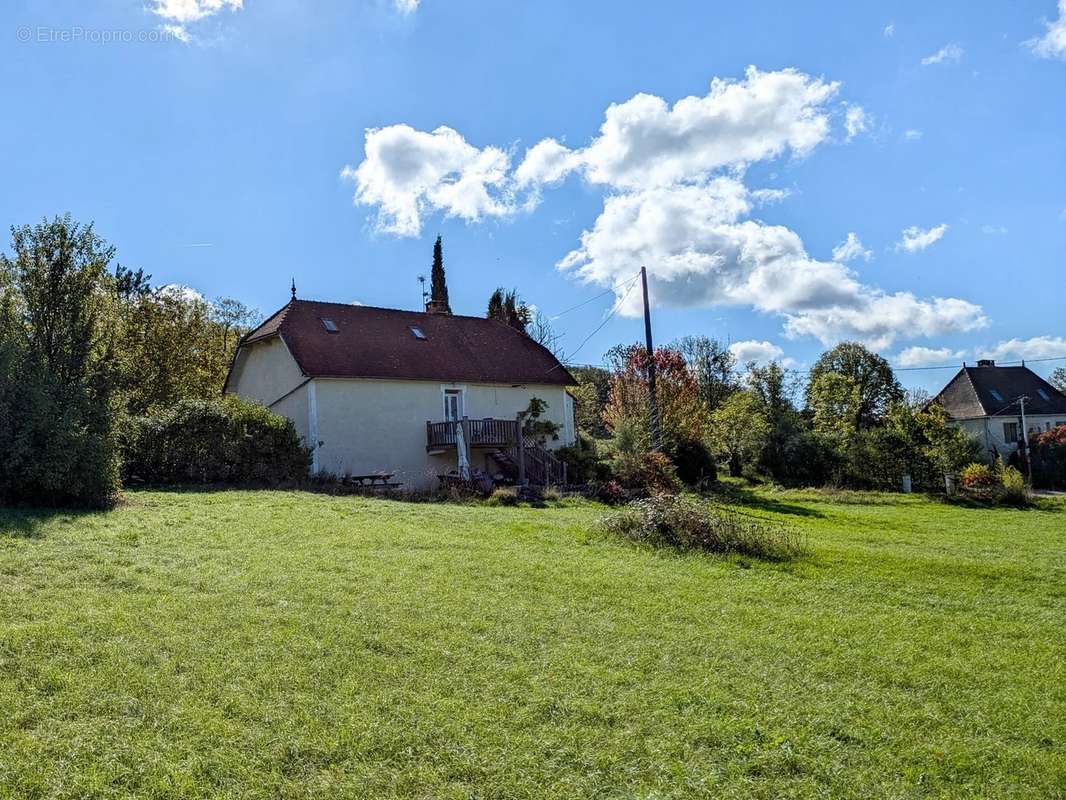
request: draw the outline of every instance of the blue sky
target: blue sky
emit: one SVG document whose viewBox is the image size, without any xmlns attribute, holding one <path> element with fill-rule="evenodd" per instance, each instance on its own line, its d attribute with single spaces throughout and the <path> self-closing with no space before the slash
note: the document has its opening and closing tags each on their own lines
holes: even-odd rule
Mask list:
<svg viewBox="0 0 1066 800">
<path fill-rule="evenodd" d="M 0 220 L 14 225 L 69 211 L 116 245 L 121 262 L 212 296 L 233 295 L 267 312 L 286 302 L 291 275 L 303 297 L 412 308 L 420 301 L 416 275 L 428 271 L 433 238 L 442 233 L 453 308 L 478 315 L 495 285 L 513 287 L 549 317 L 622 282 L 622 287 L 553 320 L 566 355 L 595 364 L 609 346 L 641 337 L 636 297 L 624 284 L 645 262 L 651 274 L 657 341 L 697 332 L 733 341 L 740 356 L 781 357 L 801 368 L 834 340 L 859 337 L 901 365 L 953 364 L 987 354 L 1003 359 L 1066 356 L 1062 287 L 1066 232 L 1066 0 L 1004 3 L 625 3 L 421 1 L 109 0 L 94 4 L 16 0 L 4 10 L 0 67 L 7 122 L 0 129 L 5 190 L 0 197 Z M 937 388 L 950 372 L 905 372 L 907 385 Z M 577 353 L 574 348 L 614 310 L 618 312 Z"/>
</svg>

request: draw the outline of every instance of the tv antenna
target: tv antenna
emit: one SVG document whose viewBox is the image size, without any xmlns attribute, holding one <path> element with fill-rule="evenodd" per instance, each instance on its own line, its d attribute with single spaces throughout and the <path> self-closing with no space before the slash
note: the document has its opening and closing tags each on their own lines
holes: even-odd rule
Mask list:
<svg viewBox="0 0 1066 800">
<path fill-rule="evenodd" d="M 425 275 L 421 274 L 417 276 L 417 280 L 420 284 L 421 288 L 421 305 L 419 309 L 424 311 L 429 295 L 425 288 L 426 280 L 427 280 Z"/>
</svg>

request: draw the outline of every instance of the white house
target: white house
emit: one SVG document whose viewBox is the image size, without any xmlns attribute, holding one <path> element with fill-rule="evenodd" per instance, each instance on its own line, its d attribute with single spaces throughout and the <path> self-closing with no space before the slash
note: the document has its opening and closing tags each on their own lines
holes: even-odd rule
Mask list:
<svg viewBox="0 0 1066 800">
<path fill-rule="evenodd" d="M 997 367 L 993 360 L 981 360 L 976 367 L 963 367 L 934 400 L 942 405 L 951 421 L 980 441 L 990 456 L 998 455 L 1006 458 L 1018 449 L 1024 433 L 1032 435 L 1066 424 L 1066 395 L 1025 366 Z"/>
<path fill-rule="evenodd" d="M 551 352 L 521 332 L 494 320 L 432 311 L 420 312 L 301 300 L 295 298 L 240 341 L 224 391 L 252 399 L 291 419 L 313 453 L 313 471 L 352 476 L 389 473 L 407 488 L 430 488 L 468 459 L 470 469 L 519 477 L 535 482 L 558 482 L 561 463 L 548 451 L 576 441 L 573 399 L 566 389 L 576 381 Z M 529 409 L 533 397 L 547 404 L 539 419 L 556 424 L 558 433 L 539 443 L 521 434 L 518 416 Z"/>
</svg>

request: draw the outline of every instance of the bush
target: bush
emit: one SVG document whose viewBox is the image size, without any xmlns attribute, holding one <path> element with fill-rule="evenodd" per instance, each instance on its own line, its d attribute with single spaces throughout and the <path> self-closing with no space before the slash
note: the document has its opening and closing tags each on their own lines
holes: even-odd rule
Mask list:
<svg viewBox="0 0 1066 800">
<path fill-rule="evenodd" d="M 485 504 L 491 506 L 504 506 L 506 507 L 518 505 L 519 497 L 515 487 L 498 487 L 485 499 Z"/>
<path fill-rule="evenodd" d="M 263 406 L 231 395 L 217 400 L 185 400 L 161 412 L 134 420 L 128 432 L 126 444 L 126 475 L 151 483 L 219 483 L 245 485 L 274 485 L 299 483 L 307 480 L 311 457 L 310 450 L 303 446 L 291 420 L 273 413 Z"/>
<path fill-rule="evenodd" d="M 667 456 L 659 452 L 649 451 L 640 454 L 620 457 L 616 466 L 616 478 L 623 488 L 636 495 L 643 496 L 661 494 L 676 494 L 682 488 L 674 466 Z"/>
<path fill-rule="evenodd" d="M 774 560 L 794 558 L 804 551 L 800 537 L 788 528 L 764 524 L 723 508 L 716 508 L 687 497 L 658 496 L 632 502 L 624 509 L 606 518 L 602 524 L 605 530 L 630 541 L 655 547 L 668 547 L 684 551 L 695 550 L 718 553 L 732 553 Z"/>
<path fill-rule="evenodd" d="M 1034 483 L 1043 488 L 1066 488 L 1066 426 L 1058 426 L 1033 438 L 1030 451 Z"/>
<path fill-rule="evenodd" d="M 599 453 L 596 442 L 591 437 L 579 432 L 577 440 L 574 444 L 557 449 L 554 454 L 567 464 L 567 479 L 570 484 L 586 484 L 609 480 L 611 476 L 611 466 Z"/>
<path fill-rule="evenodd" d="M 1000 476 L 1002 486 L 1000 500 L 1005 503 L 1013 505 L 1026 505 L 1031 501 L 1030 491 L 1021 472 L 1015 468 L 1008 466 L 1003 469 Z"/>
<path fill-rule="evenodd" d="M 671 455 L 679 479 L 687 485 L 692 486 L 709 484 L 717 481 L 717 470 L 714 458 L 705 445 L 699 441 L 680 441 L 674 447 Z"/>
<path fill-rule="evenodd" d="M 608 505 L 618 505 L 626 502 L 629 498 L 629 494 L 621 484 L 616 480 L 611 479 L 605 482 L 593 485 L 589 496 L 594 498 Z"/>
<path fill-rule="evenodd" d="M 960 476 L 960 483 L 964 489 L 976 492 L 989 492 L 999 487 L 999 479 L 994 469 L 985 463 L 972 463 L 963 469 Z"/>
</svg>

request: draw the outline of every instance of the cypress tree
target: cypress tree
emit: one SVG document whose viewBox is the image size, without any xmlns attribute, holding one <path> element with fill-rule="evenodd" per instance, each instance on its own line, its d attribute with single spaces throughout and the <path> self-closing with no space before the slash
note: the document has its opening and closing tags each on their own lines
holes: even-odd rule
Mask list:
<svg viewBox="0 0 1066 800">
<path fill-rule="evenodd" d="M 441 312 L 451 313 L 443 261 L 442 248 L 442 239 L 439 234 L 434 245 L 431 278 L 431 300 Z"/>
</svg>

